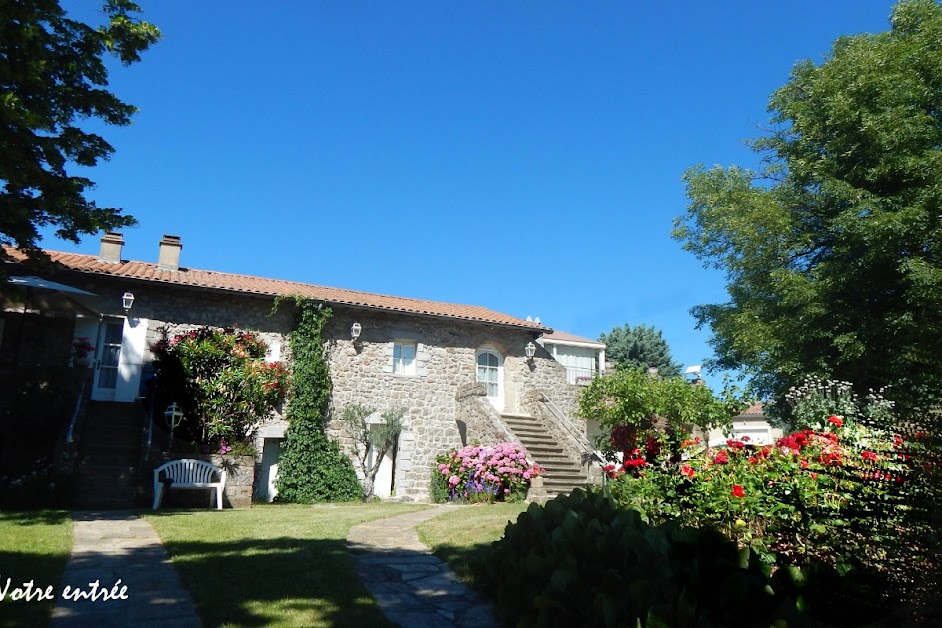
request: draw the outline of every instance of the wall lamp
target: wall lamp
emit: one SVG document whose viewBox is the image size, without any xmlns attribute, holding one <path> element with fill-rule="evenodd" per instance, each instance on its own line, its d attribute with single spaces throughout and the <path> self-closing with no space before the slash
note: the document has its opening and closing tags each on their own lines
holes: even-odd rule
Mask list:
<svg viewBox="0 0 942 628">
<path fill-rule="evenodd" d="M 354 322 L 352 326 L 350 331 L 352 340 L 355 341 L 358 339 L 361 334 L 362 328 L 361 324 L 358 322 Z"/>
<path fill-rule="evenodd" d="M 531 362 L 535 356 L 536 350 L 535 344 L 529 341 L 525 347 L 525 353 L 527 361 Z"/>
<path fill-rule="evenodd" d="M 134 295 L 129 291 L 128 291 L 123 294 L 122 299 L 122 305 L 126 315 L 132 307 L 133 303 L 135 299 Z"/>
</svg>

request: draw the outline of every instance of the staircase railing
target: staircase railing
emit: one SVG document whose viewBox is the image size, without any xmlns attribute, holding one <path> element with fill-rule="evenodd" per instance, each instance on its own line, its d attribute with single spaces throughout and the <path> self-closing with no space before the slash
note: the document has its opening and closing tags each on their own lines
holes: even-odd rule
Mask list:
<svg viewBox="0 0 942 628">
<path fill-rule="evenodd" d="M 83 380 L 80 387 L 79 393 L 77 397 L 66 435 L 65 443 L 68 445 L 72 443 L 73 441 L 76 424 L 81 413 L 81 409 L 85 391 L 86 381 Z"/>
<path fill-rule="evenodd" d="M 564 411 L 557 406 L 545 393 L 541 393 L 540 401 L 544 403 L 557 423 L 579 444 L 587 458 L 597 462 L 604 466 L 607 462 L 600 452 L 596 449 L 588 439 L 576 426 Z"/>
</svg>

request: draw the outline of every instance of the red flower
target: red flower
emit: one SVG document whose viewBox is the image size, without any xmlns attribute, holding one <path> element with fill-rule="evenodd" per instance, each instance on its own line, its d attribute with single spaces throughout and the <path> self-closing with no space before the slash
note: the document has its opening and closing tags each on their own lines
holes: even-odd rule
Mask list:
<svg viewBox="0 0 942 628">
<path fill-rule="evenodd" d="M 696 471 L 690 466 L 685 464 L 681 468 L 681 474 L 689 478 L 694 478 Z"/>
<path fill-rule="evenodd" d="M 828 422 L 833 424 L 838 427 L 842 427 L 843 423 L 843 419 L 835 415 L 831 415 L 828 419 Z"/>
<path fill-rule="evenodd" d="M 808 468 L 809 464 L 807 460 L 806 459 L 802 459 L 801 458 L 800 463 L 801 468 L 806 469 Z"/>
<path fill-rule="evenodd" d="M 721 450 L 716 455 L 713 460 L 713 464 L 728 464 L 728 459 L 727 455 L 725 451 Z"/>
<path fill-rule="evenodd" d="M 760 459 L 755 456 L 752 456 L 748 458 L 748 462 L 751 464 L 758 464 L 759 460 Z"/>
<path fill-rule="evenodd" d="M 869 451 L 863 451 L 861 454 L 861 458 L 864 460 L 877 461 L 878 458 L 876 453 Z"/>
<path fill-rule="evenodd" d="M 740 485 L 733 485 L 732 491 L 731 493 L 733 497 L 741 498 L 745 496 L 744 488 Z"/>
</svg>

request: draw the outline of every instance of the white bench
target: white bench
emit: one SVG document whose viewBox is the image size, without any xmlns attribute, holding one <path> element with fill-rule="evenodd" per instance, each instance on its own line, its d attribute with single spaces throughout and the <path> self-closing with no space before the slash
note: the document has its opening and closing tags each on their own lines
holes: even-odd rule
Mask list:
<svg viewBox="0 0 942 628">
<path fill-rule="evenodd" d="M 153 510 L 159 509 L 165 488 L 202 489 L 206 488 L 215 489 L 215 496 L 218 510 L 223 508 L 223 495 L 226 479 L 226 471 L 208 462 L 194 459 L 180 459 L 167 462 L 154 470 L 154 495 Z M 218 482 L 212 482 L 213 474 L 218 474 L 219 478 Z M 210 497 L 210 507 L 213 503 L 213 493 Z M 161 479 L 161 474 L 165 476 Z"/>
</svg>

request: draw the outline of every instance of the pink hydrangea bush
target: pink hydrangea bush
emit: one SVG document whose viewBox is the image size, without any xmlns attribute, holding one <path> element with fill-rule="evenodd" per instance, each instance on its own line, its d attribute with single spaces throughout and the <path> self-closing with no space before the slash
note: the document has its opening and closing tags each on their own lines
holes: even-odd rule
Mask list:
<svg viewBox="0 0 942 628">
<path fill-rule="evenodd" d="M 481 446 L 471 445 L 442 454 L 436 458 L 436 466 L 433 476 L 442 496 L 446 495 L 448 500 L 492 501 L 524 499 L 531 479 L 543 474 L 544 470 L 536 464 L 528 462 L 526 450 L 519 445 L 512 443 L 502 443 L 492 446 Z"/>
</svg>

